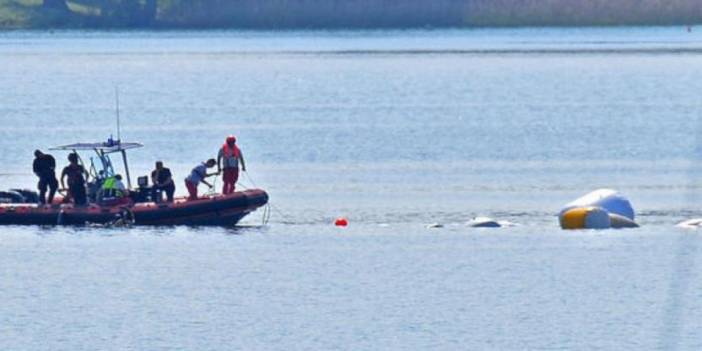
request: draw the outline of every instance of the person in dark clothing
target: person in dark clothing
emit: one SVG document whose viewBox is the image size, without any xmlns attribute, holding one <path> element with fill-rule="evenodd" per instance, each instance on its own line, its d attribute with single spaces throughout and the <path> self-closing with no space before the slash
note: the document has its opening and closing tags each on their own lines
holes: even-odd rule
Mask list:
<svg viewBox="0 0 702 351">
<path fill-rule="evenodd" d="M 68 178 L 68 198 L 72 198 L 75 205 L 84 205 L 87 203 L 86 188 L 86 181 L 88 174 L 84 167 L 78 164 L 78 155 L 75 153 L 70 153 L 68 157 L 70 164 L 63 169 L 61 177 L 61 184 L 62 188 L 66 189 L 64 179 Z"/>
<path fill-rule="evenodd" d="M 55 173 L 56 163 L 54 157 L 48 154 L 44 154 L 39 150 L 35 150 L 34 155 L 35 155 L 35 159 L 33 163 L 33 171 L 39 179 L 38 185 L 39 195 L 39 202 L 42 204 L 52 204 L 56 192 L 58 188 L 58 182 Z M 48 189 L 49 191 L 48 200 L 45 195 Z"/>
<path fill-rule="evenodd" d="M 155 202 L 161 202 L 162 198 L 161 192 L 166 192 L 168 202 L 173 202 L 174 198 L 175 186 L 170 169 L 164 167 L 162 161 L 158 161 L 155 165 L 155 170 L 151 172 L 152 185 L 152 200 Z"/>
</svg>

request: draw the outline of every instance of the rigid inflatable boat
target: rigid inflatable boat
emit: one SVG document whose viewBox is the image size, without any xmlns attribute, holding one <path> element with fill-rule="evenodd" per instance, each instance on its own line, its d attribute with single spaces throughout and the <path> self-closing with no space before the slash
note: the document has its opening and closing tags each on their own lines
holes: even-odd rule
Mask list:
<svg viewBox="0 0 702 351">
<path fill-rule="evenodd" d="M 94 151 L 97 157 L 91 157 L 89 168 L 90 179 L 87 184 L 88 204 L 80 207 L 70 203 L 61 203 L 61 198 L 57 197 L 52 205 L 37 205 L 36 195 L 31 192 L 15 190 L 1 193 L 13 195 L 8 197 L 0 196 L 0 217 L 0 225 L 65 225 L 110 224 L 118 221 L 138 225 L 201 225 L 232 226 L 258 208 L 267 204 L 268 196 L 265 191 L 258 189 L 247 190 L 226 195 L 215 194 L 202 197 L 196 200 L 189 200 L 185 198 L 176 198 L 174 202 L 157 202 L 151 199 L 151 189 L 148 185 L 148 177 L 140 177 L 138 188 L 132 189 L 126 153 L 127 150 L 143 147 L 138 143 L 125 143 L 111 139 L 104 143 L 81 143 L 56 147 L 51 150 L 76 152 L 83 151 Z M 102 205 L 97 193 L 105 179 L 116 175 L 109 156 L 115 153 L 121 153 L 131 199 L 127 204 L 117 205 Z"/>
<path fill-rule="evenodd" d="M 227 195 L 216 195 L 203 197 L 197 200 L 188 200 L 184 198 L 178 198 L 172 203 L 157 203 L 151 202 L 137 203 L 127 206 L 102 206 L 95 204 L 84 206 L 75 206 L 71 204 L 49 205 L 27 204 L 0 204 L 0 225 L 67 225 L 108 224 L 121 219 L 125 219 L 130 223 L 136 225 L 205 225 L 226 226 L 233 225 L 250 213 L 267 203 L 268 197 L 263 190 L 248 190 Z"/>
</svg>

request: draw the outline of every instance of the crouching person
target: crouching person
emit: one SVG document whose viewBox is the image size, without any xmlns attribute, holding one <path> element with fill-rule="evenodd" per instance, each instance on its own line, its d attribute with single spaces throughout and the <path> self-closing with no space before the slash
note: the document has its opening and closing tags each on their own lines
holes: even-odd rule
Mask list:
<svg viewBox="0 0 702 351">
<path fill-rule="evenodd" d="M 158 203 L 162 201 L 162 192 L 166 193 L 168 202 L 173 202 L 174 200 L 175 185 L 173 181 L 170 169 L 165 167 L 164 166 L 162 161 L 158 161 L 155 165 L 156 168 L 151 172 L 152 184 L 153 184 L 151 197 L 154 202 Z"/>
<path fill-rule="evenodd" d="M 201 182 L 205 184 L 210 188 L 213 188 L 212 184 L 208 183 L 205 179 L 209 177 L 217 175 L 219 173 L 214 173 L 208 174 L 206 169 L 214 167 L 218 163 L 213 159 L 209 159 L 209 160 L 193 168 L 189 176 L 185 180 L 185 184 L 189 194 L 188 200 L 198 200 L 198 186 Z"/>
</svg>

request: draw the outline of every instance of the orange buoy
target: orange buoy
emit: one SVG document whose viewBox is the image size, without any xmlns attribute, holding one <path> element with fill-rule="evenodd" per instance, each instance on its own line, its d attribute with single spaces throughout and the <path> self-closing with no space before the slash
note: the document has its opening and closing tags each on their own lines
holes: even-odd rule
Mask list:
<svg viewBox="0 0 702 351">
<path fill-rule="evenodd" d="M 348 226 L 348 221 L 347 219 L 343 217 L 340 217 L 336 219 L 334 223 L 336 225 L 334 226 L 344 227 Z"/>
</svg>

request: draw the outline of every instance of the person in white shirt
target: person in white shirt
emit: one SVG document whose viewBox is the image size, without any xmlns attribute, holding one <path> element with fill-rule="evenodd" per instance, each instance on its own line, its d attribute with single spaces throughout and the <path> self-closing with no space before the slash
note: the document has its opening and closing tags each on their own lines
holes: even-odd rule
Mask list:
<svg viewBox="0 0 702 351">
<path fill-rule="evenodd" d="M 206 169 L 214 167 L 218 163 L 213 159 L 209 159 L 208 161 L 204 162 L 192 169 L 191 173 L 185 180 L 185 185 L 188 190 L 189 194 L 188 200 L 198 200 L 198 190 L 197 188 L 200 182 L 205 183 L 208 187 L 213 188 L 212 184 L 208 183 L 205 179 L 209 177 L 217 175 L 219 173 L 214 173 L 208 174 Z"/>
</svg>

